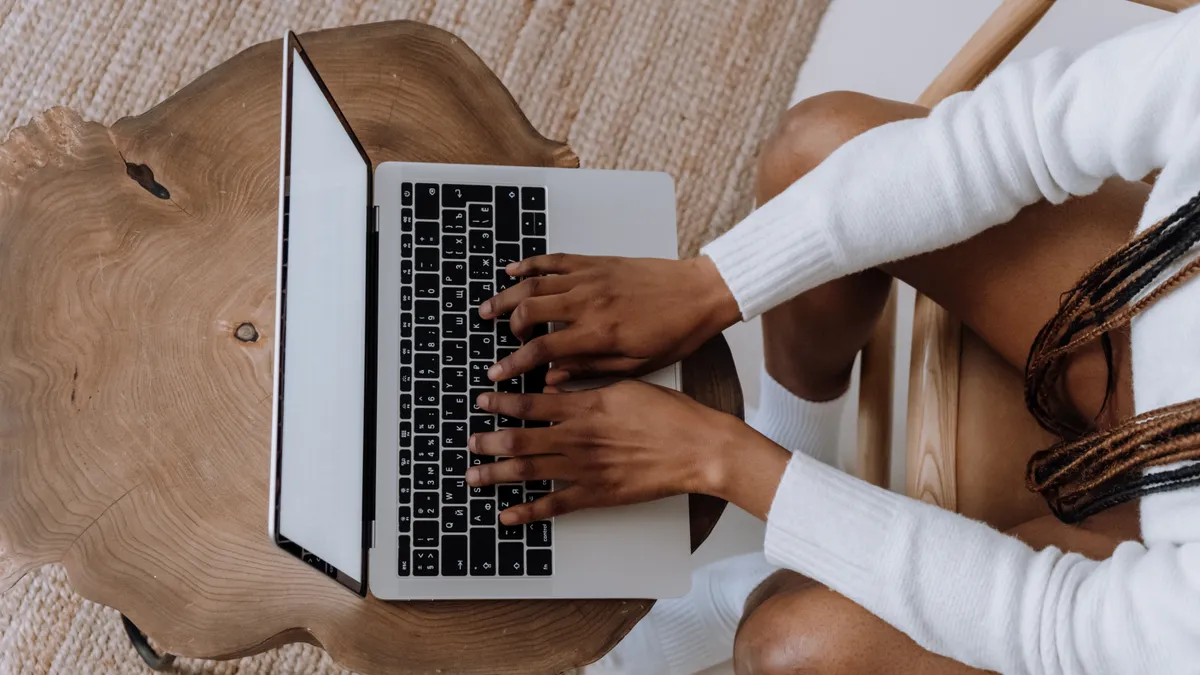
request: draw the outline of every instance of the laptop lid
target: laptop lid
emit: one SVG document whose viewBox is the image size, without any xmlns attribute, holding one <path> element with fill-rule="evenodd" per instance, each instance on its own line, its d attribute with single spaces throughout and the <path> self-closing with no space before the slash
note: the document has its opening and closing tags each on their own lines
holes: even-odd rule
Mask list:
<svg viewBox="0 0 1200 675">
<path fill-rule="evenodd" d="M 275 405 L 272 457 L 272 530 L 276 543 L 357 593 L 366 593 L 368 552 L 374 507 L 376 244 L 372 229 L 372 176 L 371 163 L 295 35 L 290 31 L 284 39 Z"/>
</svg>

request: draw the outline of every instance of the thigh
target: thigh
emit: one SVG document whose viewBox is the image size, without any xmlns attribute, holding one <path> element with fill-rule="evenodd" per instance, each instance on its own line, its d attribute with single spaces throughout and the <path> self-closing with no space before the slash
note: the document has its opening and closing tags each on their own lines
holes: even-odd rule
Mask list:
<svg viewBox="0 0 1200 675">
<path fill-rule="evenodd" d="M 984 672 L 923 649 L 904 634 L 851 601 L 794 572 L 783 570 L 769 577 L 749 596 L 735 645 L 735 670 L 740 674 L 797 675 L 801 673 L 924 675 L 973 675 Z M 1135 508 L 1112 509 L 1080 526 L 1066 525 L 1051 517 L 1038 518 L 1011 529 L 1008 533 L 1037 549 L 1053 546 L 1097 559 L 1107 558 L 1120 542 L 1137 537 L 1138 522 Z"/>
</svg>

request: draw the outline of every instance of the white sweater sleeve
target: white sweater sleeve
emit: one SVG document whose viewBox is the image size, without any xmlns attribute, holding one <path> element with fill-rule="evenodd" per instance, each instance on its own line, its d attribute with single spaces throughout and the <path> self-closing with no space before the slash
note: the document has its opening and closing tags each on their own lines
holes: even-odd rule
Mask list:
<svg viewBox="0 0 1200 675">
<path fill-rule="evenodd" d="M 973 666 L 1010 675 L 1028 674 L 1047 675 L 1162 675 L 1200 672 L 1200 543 L 1122 544 L 1109 559 L 1099 562 L 1051 548 L 1036 552 L 1019 541 L 960 515 L 877 488 L 796 452 L 788 466 L 769 514 L 765 550 L 769 562 L 798 571 L 841 593 L 905 633 L 923 647 Z"/>
<path fill-rule="evenodd" d="M 1135 181 L 1162 167 L 1176 144 L 1200 123 L 1200 8 L 1140 28 L 1097 46 L 1076 59 L 1058 49 L 1000 69 L 973 91 L 950 97 L 934 108 L 928 118 L 896 122 L 868 131 L 844 145 L 813 170 L 702 250 L 717 266 L 747 319 L 818 285 L 844 275 L 965 240 L 987 228 L 1010 220 L 1020 209 L 1044 198 L 1059 204 L 1069 196 L 1093 193 L 1104 180 L 1117 175 Z"/>
</svg>

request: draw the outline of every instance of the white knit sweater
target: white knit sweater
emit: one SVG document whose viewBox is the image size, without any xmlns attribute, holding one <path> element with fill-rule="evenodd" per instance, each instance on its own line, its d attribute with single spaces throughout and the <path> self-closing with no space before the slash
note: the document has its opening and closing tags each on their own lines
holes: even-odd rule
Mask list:
<svg viewBox="0 0 1200 675">
<path fill-rule="evenodd" d="M 1139 226 L 1140 231 L 1168 215 L 1200 191 L 1200 10 L 1191 10 L 1104 43 L 1076 58 L 1058 50 L 999 70 L 974 91 L 948 98 L 925 119 L 897 122 L 871 131 L 846 144 L 810 173 L 706 248 L 748 319 L 821 283 L 882 263 L 950 245 L 1010 219 L 1022 208 L 1045 198 L 1055 203 L 1094 192 L 1107 177 L 1137 180 L 1161 168 Z M 817 579 L 900 629 L 926 648 L 974 666 L 1006 673 L 1112 673 L 1122 675 L 1200 673 L 1200 488 L 1142 499 L 1142 543 L 1123 543 L 1108 560 L 1097 562 L 1052 548 L 1038 551 L 983 524 L 871 486 L 797 453 L 784 474 L 767 521 L 767 559 Z M 1200 396 L 1200 285 L 1193 279 L 1135 320 L 1132 330 L 1135 407 L 1140 412 Z"/>
</svg>

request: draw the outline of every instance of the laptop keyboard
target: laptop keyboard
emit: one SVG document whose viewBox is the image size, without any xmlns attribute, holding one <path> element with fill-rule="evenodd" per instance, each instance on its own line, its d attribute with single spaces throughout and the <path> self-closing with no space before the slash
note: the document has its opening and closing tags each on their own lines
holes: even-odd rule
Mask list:
<svg viewBox="0 0 1200 675">
<path fill-rule="evenodd" d="M 496 515 L 513 505 L 543 497 L 551 488 L 550 480 L 472 488 L 464 481 L 467 467 L 492 462 L 494 458 L 468 452 L 468 435 L 507 428 L 545 426 L 541 423 L 483 413 L 474 403 L 484 391 L 540 392 L 544 386 L 544 369 L 493 384 L 487 377 L 487 368 L 519 347 L 506 319 L 483 320 L 476 311 L 479 304 L 518 281 L 503 271 L 506 264 L 546 252 L 546 192 L 544 187 L 449 184 L 402 183 L 401 244 L 399 499 L 398 570 L 400 576 L 540 577 L 553 575 L 553 521 L 545 521 L 514 527 L 500 525 Z"/>
</svg>

